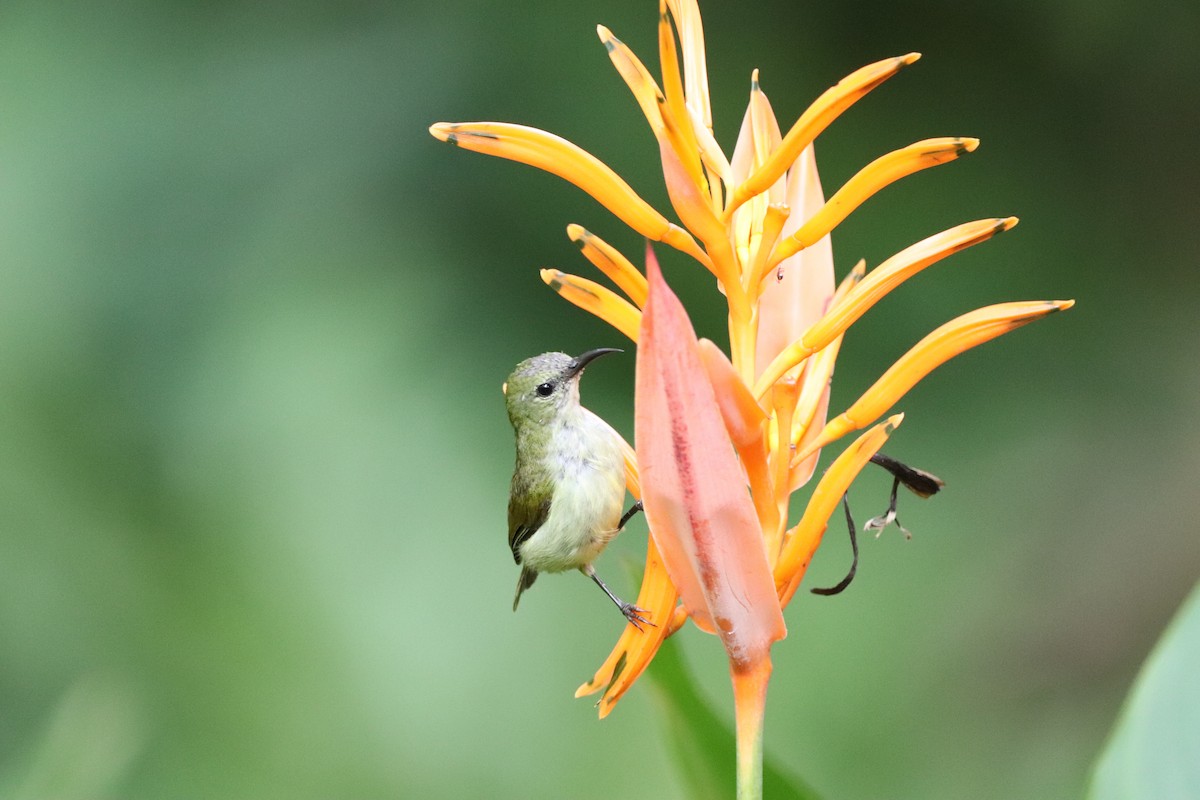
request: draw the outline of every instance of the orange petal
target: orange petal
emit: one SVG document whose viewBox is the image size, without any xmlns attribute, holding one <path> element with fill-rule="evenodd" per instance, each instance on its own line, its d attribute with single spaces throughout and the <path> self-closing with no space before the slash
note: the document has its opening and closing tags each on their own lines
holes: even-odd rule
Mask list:
<svg viewBox="0 0 1200 800">
<path fill-rule="evenodd" d="M 691 128 L 690 121 L 685 115 L 682 119 L 683 126 L 671 116 L 666 98 L 649 72 L 632 51 L 601 24 L 597 30 L 613 64 L 634 95 L 661 147 L 671 151 L 679 163 L 680 169 L 690 183 L 700 188 L 705 195 L 704 208 L 711 214 L 694 137 L 687 136 Z M 681 218 L 687 227 L 693 227 L 682 212 Z"/>
<path fill-rule="evenodd" d="M 802 447 L 815 438 L 826 421 L 832 378 L 837 357 L 843 337 L 839 336 L 817 353 L 814 359 L 808 363 L 802 377 L 801 392 L 796 404 L 792 425 L 791 448 Z M 815 470 L 819 456 L 819 450 L 801 462 L 792 461 L 788 487 L 789 494 L 804 485 L 811 477 Z M 863 278 L 866 268 L 864 260 L 860 260 L 838 287 L 830 301 L 830 308 L 836 307 Z"/>
<path fill-rule="evenodd" d="M 756 385 L 756 394 L 761 397 L 774 381 L 815 352 L 825 347 L 832 339 L 841 334 L 870 308 L 898 285 L 926 267 L 969 246 L 985 241 L 1017 224 L 1016 217 L 988 219 L 963 224 L 920 241 L 886 260 L 802 336 L 782 351 L 762 374 Z"/>
<path fill-rule="evenodd" d="M 814 373 L 812 384 L 806 380 L 793 421 L 793 448 L 803 448 L 817 436 L 827 417 L 830 395 L 832 370 L 841 341 L 841 337 L 819 353 L 807 368 Z M 820 453 L 816 450 L 807 458 L 801 462 L 792 461 L 788 485 L 789 494 L 806 484 L 815 472 Z M 823 376 L 825 381 L 822 389 L 819 382 Z"/>
<path fill-rule="evenodd" d="M 662 642 L 679 628 L 673 623 L 678 594 L 667 573 L 653 542 L 648 542 L 647 565 L 636 604 L 647 611 L 656 627 L 647 627 L 640 632 L 628 624 L 613 652 L 623 652 L 625 658 L 623 668 L 604 680 L 604 692 L 598 704 L 600 719 L 605 718 L 651 662 Z"/>
<path fill-rule="evenodd" d="M 636 446 L 647 521 L 671 578 L 700 628 L 719 634 L 734 665 L 756 661 L 786 632 L 763 546 L 762 531 L 746 486 L 745 476 L 733 453 L 718 404 L 698 352 L 698 343 L 685 310 L 666 284 L 653 259 L 646 266 L 650 289 L 638 347 L 635 405 Z"/>
<path fill-rule="evenodd" d="M 680 220 L 704 242 L 712 261 L 714 275 L 726 285 L 738 278 L 724 228 L 711 208 L 706 182 L 696 180 L 685 168 L 671 144 L 666 141 L 659 141 L 660 158 L 669 199 Z"/>
<path fill-rule="evenodd" d="M 706 264 L 710 261 L 688 233 L 668 221 L 639 196 L 611 169 L 589 153 L 568 141 L 544 131 L 510 123 L 482 122 L 478 123 L 438 123 L 430 127 L 431 134 L 437 138 L 463 148 L 524 163 L 562 177 L 585 191 L 637 232 L 653 240 L 666 243 Z"/>
<path fill-rule="evenodd" d="M 743 290 L 734 253 L 725 230 L 709 205 L 704 187 L 693 182 L 687 174 L 670 144 L 660 142 L 660 156 L 668 195 L 673 207 L 687 227 L 695 233 L 705 245 L 710 260 L 705 263 L 727 293 L 731 307 L 748 311 L 747 293 Z"/>
<path fill-rule="evenodd" d="M 746 472 L 756 513 L 766 532 L 780 527 L 780 510 L 773 500 L 773 492 L 768 464 L 768 453 L 763 432 L 767 417 L 722 350 L 708 339 L 700 339 L 698 350 L 716 396 L 728 434 L 736 449 L 742 466 Z M 768 558 L 773 552 L 767 547 Z"/>
<path fill-rule="evenodd" d="M 709 128 L 699 124 L 694 113 L 689 108 L 688 112 L 691 116 L 692 128 L 697 141 L 702 162 L 707 168 L 712 173 L 727 184 L 730 182 L 731 166 Z M 721 208 L 718 191 L 719 185 L 713 180 L 711 187 L 714 196 L 715 208 Z"/>
<path fill-rule="evenodd" d="M 543 269 L 540 274 L 544 282 L 570 302 L 602 319 L 637 343 L 640 321 L 642 314 L 639 310 L 607 288 L 587 279 L 550 269 Z"/>
<path fill-rule="evenodd" d="M 764 545 L 767 551 L 769 563 L 774 564 L 779 552 L 788 519 L 791 448 L 791 437 L 794 413 L 800 392 L 800 386 L 796 381 L 785 379 L 776 383 L 771 394 L 771 401 L 774 412 L 768 436 L 770 447 L 769 465 L 776 506 L 776 511 L 772 518 L 773 525 L 768 525 L 764 520 Z"/>
<path fill-rule="evenodd" d="M 730 439 L 736 447 L 744 446 L 761 437 L 766 414 L 737 374 L 731 363 L 720 348 L 710 340 L 702 337 L 698 342 L 698 352 L 713 389 Z"/>
<path fill-rule="evenodd" d="M 752 74 L 750 97 L 731 161 L 731 181 L 737 182 L 743 179 L 768 157 L 781 140 L 779 128 L 769 102 L 758 81 L 758 70 Z M 761 240 L 768 206 L 784 204 L 785 182 L 781 179 L 771 186 L 767 194 L 755 198 L 732 217 L 732 232 L 733 240 L 741 265 L 750 265 Z M 752 285 L 748 278 L 745 285 Z"/>
<path fill-rule="evenodd" d="M 793 420 L 791 444 L 793 449 L 803 446 L 816 437 L 826 420 L 831 383 L 837 356 L 842 342 L 842 336 L 838 336 L 815 355 L 803 373 L 801 392 L 797 402 Z M 815 452 L 802 462 L 793 462 L 788 491 L 793 492 L 808 481 L 815 470 L 819 452 Z M 830 303 L 830 308 L 835 308 L 863 278 L 866 269 L 865 260 L 860 260 L 838 287 Z"/>
<path fill-rule="evenodd" d="M 581 250 L 585 257 L 613 281 L 633 302 L 639 309 L 645 306 L 647 287 L 645 278 L 635 266 L 613 247 L 575 223 L 567 226 L 567 232 L 570 239 L 580 244 Z"/>
<path fill-rule="evenodd" d="M 702 125 L 695 126 L 691 112 L 687 108 L 683 80 L 678 59 L 676 40 L 665 0 L 659 0 L 660 17 L 658 29 L 658 39 L 661 69 L 663 82 L 662 89 L 666 99 L 666 105 L 663 114 L 665 123 L 672 128 L 678 142 L 676 150 L 691 174 L 700 175 L 703 158 L 698 133 L 704 133 L 707 141 L 712 139 L 711 132 Z"/>
<path fill-rule="evenodd" d="M 711 130 L 712 122 L 703 31 L 697 0 L 665 0 L 678 29 L 683 56 L 683 64 L 687 106 L 704 127 Z"/>
<path fill-rule="evenodd" d="M 985 307 L 961 316 L 936 329 L 906 353 L 869 389 L 845 412 L 825 426 L 819 437 L 800 454 L 800 458 L 845 434 L 869 424 L 888 409 L 910 389 L 936 367 L 958 354 L 1051 313 L 1069 308 L 1074 304 L 1073 300 L 1060 301 L 1031 301 L 1006 303 Z"/>
<path fill-rule="evenodd" d="M 756 298 L 762 295 L 767 261 L 772 250 L 791 214 L 791 207 L 785 203 L 767 205 L 762 224 L 762 232 L 749 263 L 745 268 L 744 275 L 747 290 Z"/>
<path fill-rule="evenodd" d="M 601 708 L 601 716 L 606 715 L 616 701 L 650 662 L 661 643 L 673 631 L 671 622 L 678 595 L 670 581 L 652 538 L 648 544 L 646 565 L 636 605 L 646 610 L 654 626 L 647 626 L 641 631 L 631 625 L 626 626 L 609 656 L 590 680 L 578 687 L 574 696 L 581 697 L 605 689 L 605 699 L 609 701 L 609 709 Z M 609 696 L 614 688 L 621 689 L 613 696 Z"/>
<path fill-rule="evenodd" d="M 659 11 L 658 39 L 660 62 L 665 100 L 673 116 L 680 120 L 688 119 L 683 79 L 679 63 L 675 36 L 665 0 L 660 0 Z"/>
<path fill-rule="evenodd" d="M 735 190 L 726 209 L 726 218 L 730 217 L 735 209 L 754 196 L 764 191 L 789 169 L 801 153 L 827 126 L 856 101 L 904 67 L 914 62 L 920 57 L 920 53 L 910 53 L 904 56 L 888 59 L 863 67 L 840 81 L 821 95 L 800 117 L 767 162 L 760 167 Z"/>
<path fill-rule="evenodd" d="M 884 261 L 849 292 L 847 296 L 806 335 L 805 339 L 817 345 L 831 338 L 831 332 L 843 332 L 870 308 L 903 282 L 932 264 L 972 246 L 986 241 L 1013 228 L 1019 222 L 1016 217 L 982 219 L 962 224 L 921 240 Z"/>
<path fill-rule="evenodd" d="M 978 145 L 978 139 L 946 137 L 921 141 L 878 158 L 854 176 L 815 214 L 798 230 L 777 244 L 769 263 L 775 264 L 818 241 L 827 234 L 867 199 L 884 187 L 901 178 L 927 168 L 952 161 L 964 153 L 973 151 Z"/>
<path fill-rule="evenodd" d="M 830 303 L 830 308 L 835 307 L 839 303 L 862 281 L 866 273 L 866 263 L 865 259 L 860 259 L 838 286 Z"/>
<path fill-rule="evenodd" d="M 602 25 L 597 25 L 597 32 L 609 55 L 610 59 L 634 95 L 656 137 L 661 139 L 665 134 L 665 127 L 660 109 L 666 103 L 666 99 L 651 75 L 641 62 L 624 43 L 615 37 L 609 29 Z"/>
<path fill-rule="evenodd" d="M 666 573 L 652 539 L 648 543 L 646 564 L 636 605 L 645 610 L 657 627 L 640 630 L 628 624 L 611 653 L 592 678 L 577 689 L 575 696 L 580 697 L 604 689 L 605 693 L 599 704 L 601 719 L 609 714 L 619 699 L 649 664 L 662 642 L 682 625 L 684 619 L 676 620 L 678 594 Z M 636 499 L 641 499 L 640 478 L 634 449 L 617 433 L 622 447 L 626 469 L 626 487 Z"/>
<path fill-rule="evenodd" d="M 783 606 L 790 600 L 820 542 L 829 520 L 851 483 L 869 460 L 883 445 L 892 432 L 903 421 L 903 414 L 897 414 L 862 435 L 836 459 L 820 480 L 811 497 L 801 520 L 793 530 L 774 568 L 774 579 Z"/>
</svg>

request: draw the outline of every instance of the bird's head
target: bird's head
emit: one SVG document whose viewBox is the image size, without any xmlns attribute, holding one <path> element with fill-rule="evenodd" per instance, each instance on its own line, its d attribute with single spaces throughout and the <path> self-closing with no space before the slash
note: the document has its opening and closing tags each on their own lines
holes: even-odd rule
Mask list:
<svg viewBox="0 0 1200 800">
<path fill-rule="evenodd" d="M 509 417 L 514 427 L 549 424 L 556 416 L 578 404 L 578 379 L 587 365 L 598 356 L 623 351 L 613 348 L 598 348 L 573 357 L 561 352 L 544 353 L 522 361 L 509 376 L 503 387 Z"/>
</svg>

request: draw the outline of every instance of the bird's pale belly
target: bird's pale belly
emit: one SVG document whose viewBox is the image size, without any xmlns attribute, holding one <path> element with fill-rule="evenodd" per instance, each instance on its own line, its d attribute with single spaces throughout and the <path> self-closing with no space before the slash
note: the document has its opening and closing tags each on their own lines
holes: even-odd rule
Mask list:
<svg viewBox="0 0 1200 800">
<path fill-rule="evenodd" d="M 594 561 L 610 540 L 617 534 L 625 492 L 623 462 L 619 452 L 606 453 L 602 459 L 581 460 L 576 449 L 570 456 L 560 459 L 561 473 L 546 522 L 521 547 L 522 563 L 539 572 L 559 572 L 582 567 Z"/>
</svg>

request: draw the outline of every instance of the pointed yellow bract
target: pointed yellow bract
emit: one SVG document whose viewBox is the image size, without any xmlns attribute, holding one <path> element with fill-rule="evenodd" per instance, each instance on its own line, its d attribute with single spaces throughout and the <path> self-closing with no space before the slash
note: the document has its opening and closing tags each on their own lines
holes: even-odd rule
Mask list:
<svg viewBox="0 0 1200 800">
<path fill-rule="evenodd" d="M 587 279 L 550 269 L 542 269 L 541 274 L 542 280 L 556 292 L 577 306 L 592 313 L 612 326 L 636 343 L 641 317 L 639 310 L 607 288 Z"/>
<path fill-rule="evenodd" d="M 588 695 L 603 687 L 603 695 L 597 704 L 601 720 L 611 712 L 619 700 L 649 665 L 662 642 L 682 625 L 684 618 L 675 621 L 673 613 L 677 608 L 678 593 L 673 585 L 651 540 L 648 544 L 647 561 L 636 605 L 645 610 L 654 627 L 644 627 L 641 631 L 627 624 L 613 652 L 618 657 L 614 660 L 611 655 L 588 683 L 582 684 L 576 692 L 576 697 Z"/>
<path fill-rule="evenodd" d="M 1072 307 L 1074 300 L 1059 301 L 1031 301 L 1004 303 L 982 308 L 959 317 L 933 331 L 904 355 L 845 412 L 827 424 L 817 439 L 796 457 L 803 458 L 810 452 L 870 423 L 889 408 L 931 371 L 960 353 L 1049 314 Z"/>
<path fill-rule="evenodd" d="M 572 224 L 567 227 L 568 237 L 579 244 L 585 257 L 616 284 L 638 308 L 644 308 L 647 292 L 646 279 L 628 259 L 611 246 L 595 235 L 578 225 Z"/>
<path fill-rule="evenodd" d="M 465 149 L 498 156 L 530 165 L 559 176 L 585 191 L 637 232 L 655 241 L 662 241 L 706 263 L 708 259 L 688 233 L 668 221 L 640 197 L 612 170 L 593 156 L 570 142 L 547 132 L 525 126 L 506 123 L 485 122 L 481 123 L 438 123 L 430 127 L 430 133 L 437 138 Z"/>
<path fill-rule="evenodd" d="M 727 215 L 772 184 L 791 166 L 802 151 L 832 122 L 859 99 L 903 68 L 919 59 L 920 53 L 911 53 L 904 56 L 888 59 L 866 66 L 848 76 L 827 91 L 805 111 L 785 136 L 780 146 L 765 163 L 737 187 L 726 211 Z"/>
<path fill-rule="evenodd" d="M 954 160 L 963 153 L 975 151 L 979 143 L 977 139 L 955 138 L 942 138 L 922 141 L 888 154 L 873 162 L 858 173 L 831 198 L 819 212 L 809 219 L 803 227 L 777 245 L 768 265 L 773 266 L 791 255 L 821 239 L 864 201 L 882 188 L 901 178 L 927 168 Z"/>
<path fill-rule="evenodd" d="M 828 522 L 853 480 L 903 420 L 904 414 L 897 414 L 864 434 L 837 458 L 818 483 L 799 523 L 789 533 L 788 539 L 774 569 L 775 582 L 782 604 L 789 602 L 819 544 Z"/>
<path fill-rule="evenodd" d="M 826 346 L 888 293 L 917 272 L 949 255 L 986 240 L 1017 225 L 1017 217 L 990 219 L 964 224 L 921 241 L 890 258 L 874 270 L 841 301 L 837 303 L 799 339 L 781 352 L 764 371 L 756 385 L 756 395 L 761 397 L 783 374 Z"/>
<path fill-rule="evenodd" d="M 665 136 L 665 125 L 661 109 L 666 99 L 647 69 L 635 55 L 603 25 L 598 25 L 597 30 L 598 36 L 608 52 L 610 59 L 634 95 L 655 136 L 661 138 Z"/>
</svg>

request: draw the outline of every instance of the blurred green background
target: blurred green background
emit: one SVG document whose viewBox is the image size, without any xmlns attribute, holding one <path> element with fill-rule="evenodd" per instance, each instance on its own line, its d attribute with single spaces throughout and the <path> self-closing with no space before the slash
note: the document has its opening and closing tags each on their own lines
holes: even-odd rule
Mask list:
<svg viewBox="0 0 1200 800">
<path fill-rule="evenodd" d="M 161 3 L 60 4 L 25 0 L 0 10 L 0 798 L 678 797 L 648 685 L 638 685 L 605 722 L 571 692 L 602 661 L 621 628 L 611 606 L 580 576 L 548 577 L 511 613 L 515 571 L 503 539 L 512 442 L 498 387 L 515 362 L 537 352 L 623 344 L 618 334 L 549 293 L 535 271 L 546 266 L 592 275 L 563 230 L 577 221 L 636 257 L 641 241 L 580 191 L 542 172 L 440 145 L 425 130 L 435 120 L 507 119 L 548 128 L 596 153 L 665 211 L 655 143 L 592 31 L 603 22 L 653 65 L 657 9 L 651 0 L 608 0 L 595 11 L 560 2 Z M 1197 257 L 1200 8 L 1194 2 L 1081 2 L 737 3 L 703 2 L 718 141 L 731 149 L 755 66 L 785 127 L 826 87 L 864 63 L 916 49 L 926 57 L 850 110 L 816 143 L 827 193 L 880 153 L 935 135 L 980 136 L 978 153 L 884 190 L 833 234 L 839 276 L 861 256 L 871 265 L 923 237 L 971 218 L 1019 214 L 1019 228 L 916 276 L 852 329 L 840 360 L 833 406 L 844 406 L 926 331 L 975 306 L 1013 299 L 1077 297 L 1078 306 L 961 357 L 935 373 L 898 406 L 909 415 L 888 451 L 947 479 L 943 496 L 900 506 L 914 537 L 866 541 L 857 582 L 837 599 L 800 595 L 787 612 L 790 637 L 776 647 L 766 749 L 833 798 L 1077 797 L 1137 667 L 1200 572 L 1193 493 L 1200 467 Z M 631 437 L 633 358 L 630 354 L 589 371 L 584 400 Z M 668 278 L 689 305 L 700 332 L 723 340 L 720 298 L 704 272 L 660 248 Z M 730 695 L 719 643 L 688 628 L 682 643 L 706 694 L 728 715 Z M 641 561 L 646 527 L 639 520 L 599 565 L 623 594 L 635 593 L 623 566 Z M 868 473 L 852 493 L 860 519 L 883 510 L 889 480 Z M 835 582 L 850 556 L 838 533 L 813 564 L 813 583 Z"/>
</svg>

